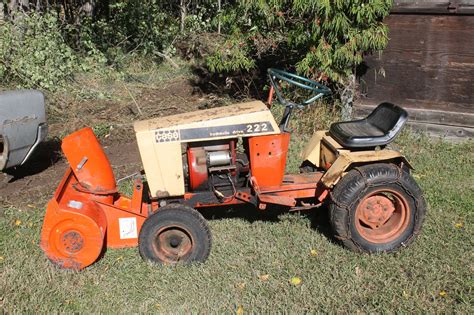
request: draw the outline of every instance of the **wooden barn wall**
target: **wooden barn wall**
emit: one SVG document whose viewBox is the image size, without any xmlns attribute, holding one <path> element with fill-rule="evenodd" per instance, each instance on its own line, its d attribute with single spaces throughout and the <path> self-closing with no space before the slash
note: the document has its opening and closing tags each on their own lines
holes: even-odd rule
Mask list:
<svg viewBox="0 0 474 315">
<path fill-rule="evenodd" d="M 402 106 L 408 109 L 412 125 L 425 130 L 457 137 L 474 137 L 474 16 L 446 15 L 415 15 L 393 14 L 386 19 L 389 29 L 389 44 L 382 54 L 376 54 L 367 57 L 364 64 L 358 70 L 360 89 L 360 96 L 355 106 L 356 114 L 362 115 L 367 112 L 375 105 L 383 101 L 389 101 Z"/>
</svg>

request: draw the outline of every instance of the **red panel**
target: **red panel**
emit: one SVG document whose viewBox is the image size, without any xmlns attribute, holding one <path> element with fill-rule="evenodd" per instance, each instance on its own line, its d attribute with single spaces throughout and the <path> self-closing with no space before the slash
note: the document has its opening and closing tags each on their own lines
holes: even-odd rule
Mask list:
<svg viewBox="0 0 474 315">
<path fill-rule="evenodd" d="M 255 177 L 259 186 L 263 190 L 265 186 L 281 186 L 285 170 L 288 147 L 290 136 L 289 132 L 275 135 L 259 136 L 249 138 L 250 162 L 252 176 Z"/>
<path fill-rule="evenodd" d="M 208 176 L 208 171 L 206 161 L 206 153 L 205 149 L 201 147 L 195 148 L 188 148 L 187 153 L 189 173 L 189 181 L 190 191 L 193 191 L 205 188 L 207 188 Z"/>
</svg>

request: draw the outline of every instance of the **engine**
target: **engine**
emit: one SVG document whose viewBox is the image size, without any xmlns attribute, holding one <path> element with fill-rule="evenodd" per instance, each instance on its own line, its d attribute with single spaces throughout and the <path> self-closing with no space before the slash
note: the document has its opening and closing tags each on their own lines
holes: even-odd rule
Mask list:
<svg viewBox="0 0 474 315">
<path fill-rule="evenodd" d="M 237 150 L 237 138 L 231 140 L 215 141 L 195 143 L 188 143 L 185 157 L 183 158 L 184 172 L 187 179 L 186 184 L 189 191 L 213 191 L 220 199 L 233 194 L 237 188 L 247 185 L 247 176 L 249 173 L 249 161 L 245 152 L 241 152 Z"/>
</svg>

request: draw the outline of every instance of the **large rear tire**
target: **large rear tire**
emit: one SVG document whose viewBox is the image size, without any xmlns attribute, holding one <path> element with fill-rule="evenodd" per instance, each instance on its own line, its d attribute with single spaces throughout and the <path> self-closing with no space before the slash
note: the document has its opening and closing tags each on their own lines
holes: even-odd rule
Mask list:
<svg viewBox="0 0 474 315">
<path fill-rule="evenodd" d="M 331 194 L 331 199 L 329 208 L 330 214 L 330 222 L 336 237 L 347 247 L 355 251 L 372 253 L 383 252 L 393 252 L 410 244 L 419 233 L 426 214 L 426 204 L 421 189 L 407 171 L 393 164 L 384 164 L 380 163 L 359 167 L 351 170 L 338 182 Z"/>
<path fill-rule="evenodd" d="M 156 263 L 165 264 L 170 264 L 198 262 L 204 262 L 208 257 L 210 253 L 212 241 L 211 234 L 207 222 L 199 212 L 192 208 L 177 204 L 171 204 L 160 209 L 146 220 L 141 229 L 139 236 L 139 249 L 141 256 L 145 259 Z"/>
</svg>

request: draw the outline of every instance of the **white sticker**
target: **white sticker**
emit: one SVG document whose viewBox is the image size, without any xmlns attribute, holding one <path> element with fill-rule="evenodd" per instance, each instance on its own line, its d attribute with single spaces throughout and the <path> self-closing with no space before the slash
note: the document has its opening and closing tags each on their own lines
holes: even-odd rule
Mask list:
<svg viewBox="0 0 474 315">
<path fill-rule="evenodd" d="M 81 208 L 82 210 L 83 204 L 83 203 L 79 201 L 71 200 L 67 203 L 68 207 L 80 210 Z"/>
<path fill-rule="evenodd" d="M 131 217 L 127 218 L 119 218 L 120 238 L 121 239 L 130 239 L 137 238 L 137 222 L 135 217 Z"/>
</svg>

